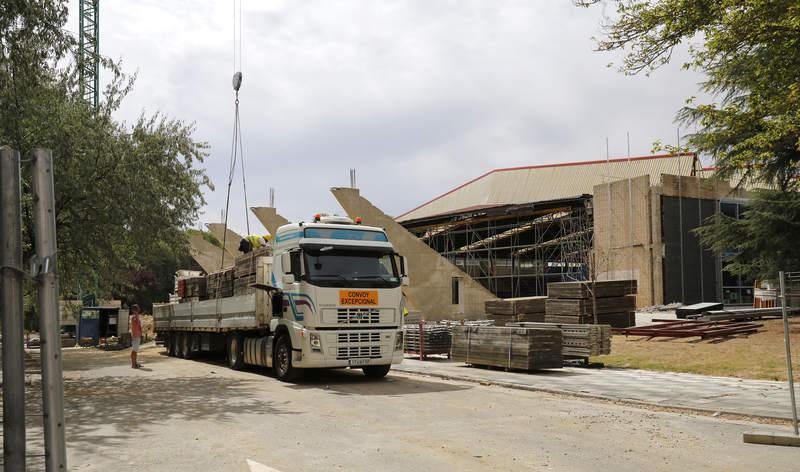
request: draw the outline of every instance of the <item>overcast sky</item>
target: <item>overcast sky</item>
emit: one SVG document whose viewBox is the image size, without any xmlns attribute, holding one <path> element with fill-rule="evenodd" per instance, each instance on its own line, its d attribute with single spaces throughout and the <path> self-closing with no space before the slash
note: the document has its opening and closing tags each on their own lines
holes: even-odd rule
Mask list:
<svg viewBox="0 0 800 472">
<path fill-rule="evenodd" d="M 605 137 L 609 138 L 612 158 L 626 156 L 626 132 L 630 131 L 632 155 L 649 155 L 653 141 L 676 142 L 675 113 L 689 96 L 696 95 L 699 76 L 672 65 L 649 77 L 627 77 L 606 65 L 619 57 L 593 51 L 604 12 L 602 8 L 575 8 L 569 0 L 302 0 L 244 0 L 241 114 L 249 205 L 267 205 L 268 187 L 275 187 L 277 209 L 291 220 L 309 219 L 315 212 L 342 212 L 327 189 L 349 184 L 349 168 L 356 168 L 362 195 L 394 216 L 493 168 L 605 158 Z M 119 112 L 119 118 L 131 122 L 141 113 L 159 112 L 197 124 L 196 139 L 209 142 L 211 154 L 205 165 L 217 191 L 207 191 L 203 222 L 217 222 L 224 207 L 233 118 L 233 2 L 189 0 L 101 1 L 100 54 L 122 60 L 125 71 L 138 73 L 137 85 Z M 238 169 L 231 199 L 230 227 L 244 233 L 245 211 Z M 77 30 L 77 0 L 71 0 L 70 29 Z"/>
</svg>

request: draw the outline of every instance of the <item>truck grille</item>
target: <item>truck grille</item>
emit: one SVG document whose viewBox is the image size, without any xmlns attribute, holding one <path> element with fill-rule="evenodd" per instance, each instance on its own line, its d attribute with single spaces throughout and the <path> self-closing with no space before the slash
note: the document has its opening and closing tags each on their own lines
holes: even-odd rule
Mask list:
<svg viewBox="0 0 800 472">
<path fill-rule="evenodd" d="M 348 347 L 338 347 L 337 352 L 337 359 L 342 360 L 356 358 L 381 358 L 381 350 L 380 346 L 350 346 Z"/>
<path fill-rule="evenodd" d="M 361 332 L 359 333 L 338 333 L 338 343 L 380 343 L 380 332 Z"/>
<path fill-rule="evenodd" d="M 356 325 L 380 323 L 380 313 L 378 309 L 362 308 L 341 308 L 337 310 L 337 323 L 340 324 Z"/>
</svg>

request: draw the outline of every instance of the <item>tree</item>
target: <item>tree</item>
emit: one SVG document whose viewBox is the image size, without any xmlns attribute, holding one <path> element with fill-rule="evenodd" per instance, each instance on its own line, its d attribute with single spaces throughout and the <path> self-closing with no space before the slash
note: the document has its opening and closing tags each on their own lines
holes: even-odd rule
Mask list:
<svg viewBox="0 0 800 472">
<path fill-rule="evenodd" d="M 765 216 L 771 207 L 776 212 L 795 201 L 795 196 L 788 192 L 798 191 L 798 171 L 800 167 L 800 4 L 795 0 L 617 0 L 615 17 L 605 24 L 603 37 L 597 42 L 600 51 L 621 51 L 625 54 L 620 69 L 627 74 L 650 73 L 671 60 L 676 47 L 687 46 L 689 58 L 682 67 L 702 72 L 706 78 L 700 88 L 712 98 L 709 102 L 699 104 L 691 97 L 677 115 L 679 123 L 697 126 L 697 132 L 688 136 L 688 146 L 715 159 L 716 177 L 734 180 L 739 185 L 751 184 L 774 189 L 779 193 L 758 192 L 753 201 L 754 212 L 742 222 L 733 223 L 721 217 L 714 218 L 700 233 L 705 245 L 720 250 L 723 242 L 743 250 L 729 260 L 728 268 L 750 275 L 762 274 L 763 263 L 774 259 L 772 242 L 783 248 L 797 233 L 779 233 L 776 227 L 757 228 L 756 222 L 773 221 Z M 578 0 L 577 5 L 587 6 L 598 2 L 594 0 Z M 777 263 L 773 269 L 791 267 Z M 743 240 L 731 239 L 735 235 Z"/>
<path fill-rule="evenodd" d="M 701 88 L 716 100 L 711 103 L 686 106 L 678 115 L 682 123 L 699 125 L 699 131 L 689 136 L 689 144 L 697 150 L 714 156 L 721 177 L 733 177 L 742 172 L 748 180 L 777 185 L 781 189 L 795 188 L 800 152 L 800 5 L 795 0 L 662 0 L 656 1 L 626 0 L 617 2 L 617 17 L 604 26 L 605 36 L 597 43 L 601 51 L 621 50 L 626 53 L 620 70 L 629 74 L 652 71 L 669 62 L 676 47 L 689 42 L 689 60 L 682 66 L 700 71 L 707 76 Z M 596 3 L 591 0 L 577 2 L 582 5 Z"/>
<path fill-rule="evenodd" d="M 115 121 L 114 114 L 133 86 L 136 77 L 125 76 L 118 63 L 105 58 L 100 59 L 104 70 L 112 79 L 105 89 L 98 110 L 82 100 L 76 67 L 76 41 L 64 28 L 67 18 L 67 2 L 63 0 L 37 1 L 11 0 L 0 11 L 0 142 L 27 154 L 36 146 L 53 149 L 61 291 L 68 292 L 82 281 L 84 287 L 93 285 L 94 274 L 99 275 L 101 290 L 106 294 L 130 284 L 132 275 L 151 261 L 150 255 L 172 250 L 174 261 L 186 254 L 186 228 L 195 221 L 203 203 L 202 188 L 212 186 L 201 166 L 207 154 L 207 145 L 193 139 L 194 125 L 156 113 L 149 116 L 143 114 L 131 125 Z M 26 256 L 30 256 L 32 238 L 29 196 L 23 203 Z"/>
<path fill-rule="evenodd" d="M 697 230 L 703 240 L 711 249 L 725 256 L 727 270 L 733 273 L 752 277 L 758 280 L 769 279 L 775 277 L 777 269 L 782 267 L 793 268 L 800 267 L 800 247 L 797 243 L 797 235 L 800 235 L 800 193 L 769 190 L 757 190 L 757 197 L 752 200 L 741 219 L 735 219 L 720 213 L 712 217 L 710 223 Z"/>
</svg>

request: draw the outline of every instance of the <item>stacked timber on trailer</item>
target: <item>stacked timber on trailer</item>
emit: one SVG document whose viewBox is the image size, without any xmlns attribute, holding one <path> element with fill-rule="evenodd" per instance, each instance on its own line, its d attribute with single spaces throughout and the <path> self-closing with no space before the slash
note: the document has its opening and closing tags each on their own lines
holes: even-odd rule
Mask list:
<svg viewBox="0 0 800 472">
<path fill-rule="evenodd" d="M 232 268 L 210 273 L 207 277 L 207 291 L 209 299 L 213 299 L 229 297 L 233 296 L 234 288 L 235 268 L 231 267 Z"/>
<path fill-rule="evenodd" d="M 487 319 L 495 321 L 495 326 L 503 326 L 507 323 L 516 322 L 543 322 L 545 317 L 545 306 L 546 296 L 537 296 L 535 297 L 526 297 L 502 299 L 493 299 L 485 301 L 485 310 L 487 314 Z"/>
<path fill-rule="evenodd" d="M 561 330 L 562 334 L 562 355 L 566 358 L 574 357 L 585 358 L 592 356 L 606 355 L 611 353 L 611 339 L 612 331 L 610 326 L 606 325 L 578 324 L 529 323 L 513 323 L 506 326 L 510 327 L 531 328 L 556 328 Z"/>
<path fill-rule="evenodd" d="M 452 359 L 472 365 L 501 367 L 511 370 L 533 370 L 555 368 L 561 368 L 563 365 L 561 329 L 555 328 L 532 329 L 485 326 L 455 326 L 453 330 L 453 344 L 451 354 Z"/>
<path fill-rule="evenodd" d="M 177 281 L 178 291 L 177 289 L 177 294 L 180 299 L 186 301 L 197 301 L 206 299 L 207 294 L 206 277 L 200 276 L 202 277 L 192 277 L 182 278 Z"/>
<path fill-rule="evenodd" d="M 561 282 L 548 284 L 548 298 L 546 302 L 545 323 L 571 324 L 605 324 L 615 327 L 629 327 L 635 324 L 634 312 L 636 304 L 635 296 L 637 284 L 635 280 L 619 280 L 614 281 L 578 282 Z"/>
<path fill-rule="evenodd" d="M 269 246 L 265 246 L 254 250 L 246 254 L 238 256 L 235 261 L 234 270 L 234 278 L 233 295 L 247 295 L 255 292 L 255 288 L 251 286 L 256 283 L 256 278 L 259 258 L 271 255 L 271 250 Z"/>
</svg>

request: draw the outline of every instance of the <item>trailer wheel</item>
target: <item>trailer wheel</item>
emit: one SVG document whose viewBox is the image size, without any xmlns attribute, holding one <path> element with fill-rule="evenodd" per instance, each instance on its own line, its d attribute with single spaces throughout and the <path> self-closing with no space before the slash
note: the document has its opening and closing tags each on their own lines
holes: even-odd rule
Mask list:
<svg viewBox="0 0 800 472">
<path fill-rule="evenodd" d="M 183 358 L 185 357 L 184 350 L 184 341 L 186 337 L 186 334 L 182 332 L 176 334 L 175 342 L 176 346 L 175 349 L 175 353 L 176 357 Z"/>
<path fill-rule="evenodd" d="M 291 341 L 288 335 L 284 334 L 278 338 L 276 343 L 273 364 L 274 375 L 281 381 L 290 382 L 298 379 L 303 371 L 292 366 L 292 350 Z"/>
<path fill-rule="evenodd" d="M 189 333 L 184 333 L 181 338 L 181 357 L 185 359 L 191 359 L 195 356 L 192 349 L 193 345 L 193 334 Z"/>
<path fill-rule="evenodd" d="M 391 364 L 386 365 L 369 366 L 363 367 L 363 372 L 367 377 L 376 379 L 385 377 L 389 372 L 391 368 Z"/>
<path fill-rule="evenodd" d="M 171 350 L 172 336 L 171 332 L 168 332 L 164 337 L 164 346 L 165 352 L 169 357 L 171 354 Z"/>
<path fill-rule="evenodd" d="M 178 354 L 178 339 L 179 337 L 177 332 L 171 332 L 169 336 L 170 343 L 169 344 L 169 348 L 168 355 L 175 358 Z"/>
<path fill-rule="evenodd" d="M 243 339 L 241 335 L 237 333 L 233 333 L 228 336 L 227 349 L 227 358 L 229 367 L 234 370 L 240 370 L 244 366 L 243 353 Z"/>
</svg>

